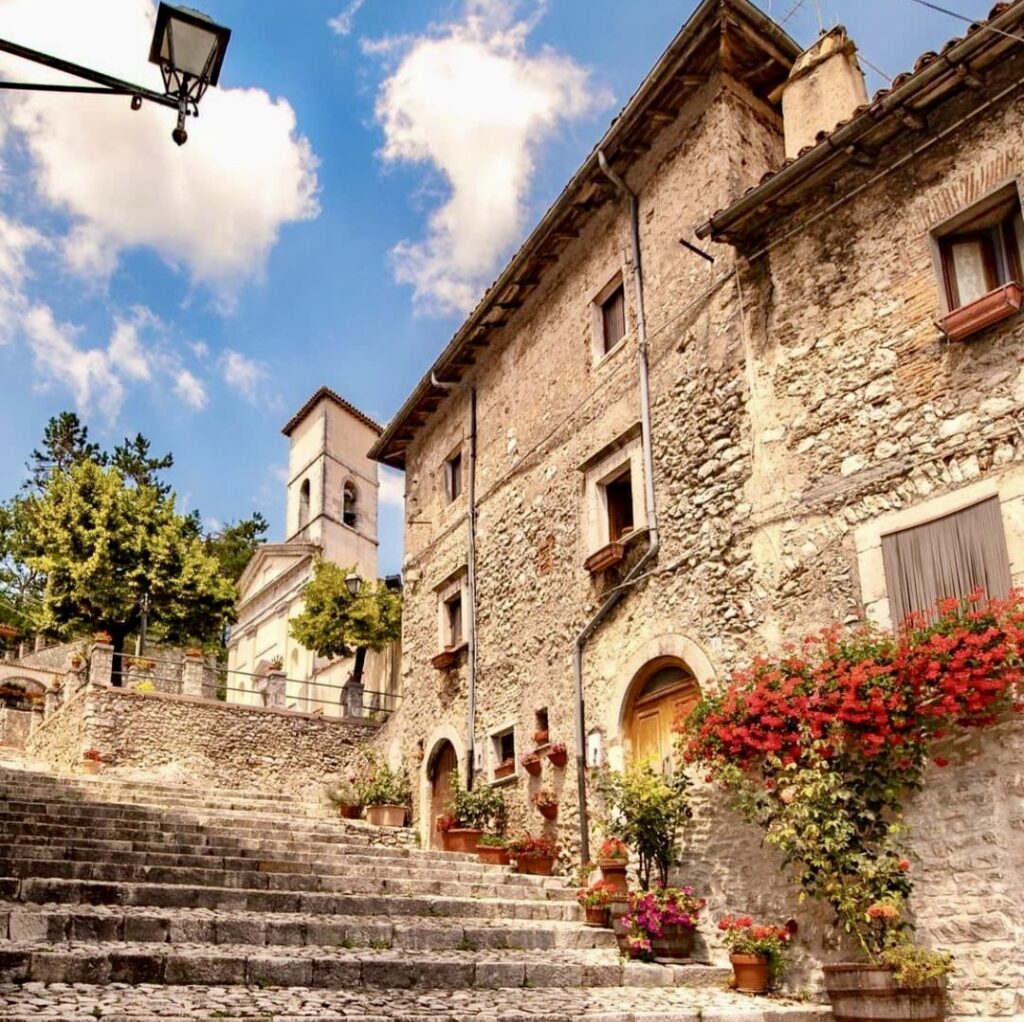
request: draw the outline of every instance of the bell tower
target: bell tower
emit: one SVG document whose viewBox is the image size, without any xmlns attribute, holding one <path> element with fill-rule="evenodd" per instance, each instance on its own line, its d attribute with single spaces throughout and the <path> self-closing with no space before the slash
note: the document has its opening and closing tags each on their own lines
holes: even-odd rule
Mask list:
<svg viewBox="0 0 1024 1022">
<path fill-rule="evenodd" d="M 282 430 L 290 440 L 285 542 L 305 542 L 318 546 L 324 559 L 345 566 L 354 566 L 365 580 L 377 580 L 377 520 L 379 483 L 377 465 L 367 454 L 382 432 L 381 427 L 329 388 L 321 387 Z"/>
</svg>

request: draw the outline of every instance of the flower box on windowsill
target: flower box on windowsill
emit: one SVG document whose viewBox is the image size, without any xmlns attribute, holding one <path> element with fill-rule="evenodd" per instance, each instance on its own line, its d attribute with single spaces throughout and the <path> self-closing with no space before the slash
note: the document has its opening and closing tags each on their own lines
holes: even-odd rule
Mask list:
<svg viewBox="0 0 1024 1022">
<path fill-rule="evenodd" d="M 446 671 L 451 669 L 457 665 L 461 653 L 467 646 L 466 642 L 457 646 L 451 647 L 447 647 L 440 653 L 436 655 L 431 659 L 431 663 L 434 668 L 440 671 Z"/>
<path fill-rule="evenodd" d="M 961 340 L 992 325 L 1017 314 L 1024 303 L 1024 291 L 1020 284 L 1013 282 L 1003 286 L 976 300 L 950 313 L 941 320 L 941 327 L 949 340 Z"/>
<path fill-rule="evenodd" d="M 621 542 L 613 542 L 600 549 L 585 560 L 584 567 L 589 573 L 596 574 L 618 565 L 625 558 L 626 546 Z"/>
</svg>

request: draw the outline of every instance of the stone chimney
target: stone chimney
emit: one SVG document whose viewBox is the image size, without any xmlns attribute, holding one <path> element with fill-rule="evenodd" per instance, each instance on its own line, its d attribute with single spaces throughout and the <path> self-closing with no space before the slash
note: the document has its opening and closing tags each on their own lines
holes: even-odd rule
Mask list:
<svg viewBox="0 0 1024 1022">
<path fill-rule="evenodd" d="M 864 76 L 856 58 L 856 48 L 843 26 L 837 26 L 822 36 L 797 58 L 786 81 L 772 98 L 776 99 L 781 92 L 786 158 L 795 158 L 803 148 L 815 144 L 815 136 L 821 131 L 830 132 L 841 122 L 850 119 L 857 108 L 868 102 Z"/>
</svg>

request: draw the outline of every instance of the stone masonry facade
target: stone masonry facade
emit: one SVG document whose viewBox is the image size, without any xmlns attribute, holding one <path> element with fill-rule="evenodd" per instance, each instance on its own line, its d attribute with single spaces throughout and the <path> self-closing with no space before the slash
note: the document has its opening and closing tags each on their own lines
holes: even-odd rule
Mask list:
<svg viewBox="0 0 1024 1022">
<path fill-rule="evenodd" d="M 1024 53 L 1012 46 L 986 71 L 984 89 L 960 87 L 864 165 L 852 165 L 760 212 L 745 231 L 705 241 L 713 265 L 678 242 L 784 165 L 782 119 L 768 92 L 745 82 L 737 66 L 717 65 L 619 170 L 637 195 L 651 383 L 654 486 L 662 536 L 657 562 L 603 623 L 585 649 L 586 728 L 614 767 L 629 759 L 627 709 L 643 666 L 668 656 L 685 664 L 703 690 L 713 689 L 753 656 L 833 622 L 850 623 L 865 615 L 890 624 L 877 535 L 893 522 L 931 520 L 985 497 L 999 498 L 1014 584 L 1024 582 L 1024 318 L 1017 315 L 962 342 L 946 341 L 935 323 L 944 313 L 934 230 L 1000 188 L 1019 196 L 1024 175 L 1024 96 L 1012 84 L 1024 80 Z M 515 827 L 540 831 L 543 823 L 527 797 L 542 784 L 560 795 L 558 821 L 548 827 L 570 852 L 577 847 L 573 639 L 645 546 L 643 530 L 628 543 L 625 565 L 604 574 L 587 573 L 588 463 L 638 425 L 637 322 L 627 203 L 610 187 L 601 193 L 528 297 L 501 320 L 498 339 L 461 367 L 463 386 L 436 395 L 431 411 L 410 416 L 407 441 L 390 425 L 378 454 L 407 470 L 406 599 L 403 641 L 403 705 L 380 735 L 393 758 L 419 764 L 415 793 L 420 831 L 429 840 L 432 751 L 450 740 L 466 776 L 468 655 L 444 672 L 430 665 L 444 643 L 438 600 L 467 568 L 468 504 L 447 496 L 442 475 L 453 450 L 467 451 L 470 385 L 476 394 L 476 779 L 488 783 L 495 763 L 490 735 L 514 725 L 517 757 L 530 749 L 538 710 L 546 709 L 551 737 L 570 749 L 567 769 L 546 766 L 539 781 L 518 770 L 505 787 Z M 914 906 L 920 939 L 955 952 L 954 1011 L 962 1016 L 1021 1017 L 1024 985 L 1024 793 L 1020 771 L 1024 729 L 1014 722 L 948 749 L 950 768 L 933 771 L 907 811 L 917 857 Z M 732 909 L 800 921 L 799 954 L 791 983 L 812 983 L 816 963 L 848 957 L 825 912 L 798 904 L 769 851 L 695 776 L 695 814 L 679 875 L 708 895 L 710 918 Z M 607 355 L 593 356 L 593 299 L 618 273 L 625 284 L 627 337 Z"/>
</svg>

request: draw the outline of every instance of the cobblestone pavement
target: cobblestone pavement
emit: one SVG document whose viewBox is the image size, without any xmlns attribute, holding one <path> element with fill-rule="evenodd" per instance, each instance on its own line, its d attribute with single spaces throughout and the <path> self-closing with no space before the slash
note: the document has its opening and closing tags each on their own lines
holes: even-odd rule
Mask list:
<svg viewBox="0 0 1024 1022">
<path fill-rule="evenodd" d="M 175 1022 L 186 1019 L 261 1019 L 278 1022 L 294 1019 L 344 1019 L 350 1022 L 395 1022 L 432 1019 L 441 1022 L 565 1022 L 582 1018 L 590 1022 L 823 1022 L 831 1015 L 827 1007 L 774 998 L 751 998 L 721 990 L 695 989 L 502 989 L 490 991 L 428 990 L 409 991 L 364 989 L 331 991 L 303 988 L 187 987 L 63 984 L 31 984 L 0 986 L 0 1018 L 8 1022 L 27 1022 L 39 1019 L 88 1019 Z"/>
</svg>

